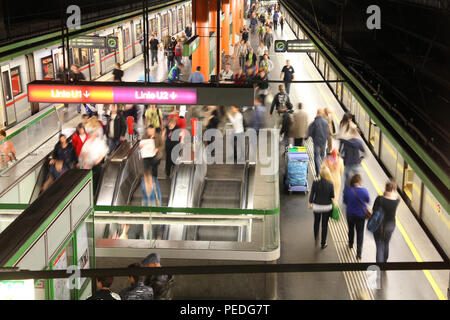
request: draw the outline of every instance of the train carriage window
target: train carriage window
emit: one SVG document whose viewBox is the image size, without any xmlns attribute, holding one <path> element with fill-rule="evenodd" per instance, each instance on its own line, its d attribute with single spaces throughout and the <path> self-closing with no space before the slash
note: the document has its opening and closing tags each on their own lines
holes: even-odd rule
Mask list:
<svg viewBox="0 0 450 320">
<path fill-rule="evenodd" d="M 47 57 L 41 58 L 42 71 L 44 80 L 49 80 L 54 79 L 54 74 L 53 61 L 51 56 L 49 56 Z"/>
<path fill-rule="evenodd" d="M 143 32 L 142 29 L 142 27 L 141 23 L 137 23 L 139 24 L 136 24 L 136 40 L 142 39 L 141 38 Z"/>
<path fill-rule="evenodd" d="M 177 32 L 177 27 L 176 12 L 174 8 L 171 12 L 172 13 L 171 18 L 172 16 L 172 35 L 175 35 Z"/>
<path fill-rule="evenodd" d="M 154 18 L 150 20 L 151 30 L 152 33 L 158 33 L 157 26 L 156 18 Z"/>
<path fill-rule="evenodd" d="M 167 13 L 163 15 L 163 27 L 164 29 L 168 28 L 168 13 Z"/>
<path fill-rule="evenodd" d="M 11 80 L 13 95 L 16 96 L 22 93 L 23 92 L 22 88 L 20 71 L 20 67 L 18 65 L 17 67 L 10 69 Z"/>
<path fill-rule="evenodd" d="M 178 15 L 177 19 L 178 23 L 178 31 L 180 32 L 182 31 L 184 26 L 183 25 L 183 10 L 184 9 L 180 8 L 178 10 Z"/>
<path fill-rule="evenodd" d="M 9 76 L 9 72 L 7 71 L 3 71 L 2 74 L 2 80 L 4 91 L 5 100 L 8 101 L 12 99 L 12 90 L 10 85 Z"/>
</svg>

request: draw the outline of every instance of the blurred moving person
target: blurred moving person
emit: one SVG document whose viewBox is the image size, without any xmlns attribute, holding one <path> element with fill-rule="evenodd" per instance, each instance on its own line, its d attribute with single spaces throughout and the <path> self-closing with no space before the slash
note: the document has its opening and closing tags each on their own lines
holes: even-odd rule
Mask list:
<svg viewBox="0 0 450 320">
<path fill-rule="evenodd" d="M 312 137 L 314 148 L 314 160 L 316 172 L 316 175 L 319 175 L 320 167 L 325 155 L 329 132 L 329 127 L 328 122 L 324 119 L 323 115 L 325 110 L 318 108 L 316 117 L 310 125 L 308 129 L 308 137 Z"/>
<path fill-rule="evenodd" d="M 52 159 L 49 164 L 53 164 L 57 160 L 62 160 L 67 168 L 72 168 L 77 164 L 78 158 L 75 149 L 72 144 L 69 142 L 64 134 L 60 134 L 58 143 L 55 146 L 52 155 Z"/>
<path fill-rule="evenodd" d="M 125 135 L 127 131 L 127 125 L 121 114 L 119 114 L 116 106 L 111 104 L 111 114 L 107 122 L 105 130 L 109 149 L 109 153 L 112 153 L 118 146 L 122 141 L 125 141 Z"/>
<path fill-rule="evenodd" d="M 4 139 L 8 136 L 7 135 L 5 130 L 0 130 L 0 168 L 5 167 L 11 162 L 16 161 L 16 153 L 14 144 L 11 140 L 7 141 Z"/>
<path fill-rule="evenodd" d="M 288 136 L 294 140 L 294 146 L 304 146 L 304 140 L 308 135 L 308 116 L 307 112 L 302 109 L 302 103 L 298 103 L 297 108 L 291 115 L 291 125 L 289 129 Z"/>
<path fill-rule="evenodd" d="M 77 159 L 80 155 L 82 147 L 89 137 L 89 136 L 85 129 L 84 125 L 81 123 L 77 125 L 76 130 L 72 137 L 72 144 L 75 150 L 77 157 Z"/>
<path fill-rule="evenodd" d="M 344 166 L 343 159 L 339 156 L 339 152 L 334 148 L 331 153 L 332 154 L 328 155 L 322 163 L 322 166 L 327 166 L 330 171 L 332 177 L 332 181 L 334 186 L 335 193 L 335 197 L 336 201 L 339 201 L 342 176 L 344 171 Z"/>
</svg>

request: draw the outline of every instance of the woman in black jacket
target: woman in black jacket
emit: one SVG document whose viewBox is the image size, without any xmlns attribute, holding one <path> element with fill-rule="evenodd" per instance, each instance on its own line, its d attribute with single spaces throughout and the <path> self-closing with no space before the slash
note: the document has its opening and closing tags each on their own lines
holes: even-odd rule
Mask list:
<svg viewBox="0 0 450 320">
<path fill-rule="evenodd" d="M 384 214 L 383 221 L 379 228 L 373 233 L 376 245 L 376 263 L 386 263 L 389 255 L 389 244 L 391 237 L 396 225 L 395 221 L 396 211 L 400 201 L 396 189 L 397 187 L 395 182 L 390 181 L 385 184 L 385 191 L 383 196 L 379 196 L 375 199 L 372 212 L 375 212 L 381 208 Z"/>
<path fill-rule="evenodd" d="M 331 174 L 329 170 L 326 166 L 322 166 L 320 170 L 320 180 L 314 181 L 311 189 L 309 201 L 308 208 L 313 210 L 314 214 L 314 236 L 317 244 L 318 239 L 318 235 L 320 222 L 322 219 L 322 229 L 321 248 L 323 249 L 327 247 L 327 241 L 326 243 L 328 225 L 328 221 L 331 215 L 332 211 L 332 205 L 334 197 L 334 189 L 331 178 Z"/>
<path fill-rule="evenodd" d="M 69 142 L 64 134 L 60 134 L 59 141 L 55 146 L 53 152 L 52 156 L 53 160 L 50 161 L 50 165 L 54 164 L 56 160 L 62 160 L 65 166 L 70 169 L 74 167 L 78 161 L 77 155 L 74 147 L 71 142 Z"/>
</svg>

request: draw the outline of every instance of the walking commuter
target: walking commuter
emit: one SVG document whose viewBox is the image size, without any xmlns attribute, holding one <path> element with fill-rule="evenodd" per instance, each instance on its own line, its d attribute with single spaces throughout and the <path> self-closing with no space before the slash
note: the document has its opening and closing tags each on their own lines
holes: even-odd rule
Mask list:
<svg viewBox="0 0 450 320">
<path fill-rule="evenodd" d="M 143 190 L 143 197 L 144 205 L 152 204 L 161 205 L 161 196 L 157 180 L 159 163 L 163 156 L 164 146 L 163 140 L 160 134 L 156 132 L 155 128 L 151 124 L 146 130 L 146 132 L 143 138 L 140 142 L 139 147 L 143 161 L 144 173 L 144 182 L 142 186 Z"/>
<path fill-rule="evenodd" d="M 330 155 L 327 156 L 324 161 L 323 161 L 321 166 L 327 166 L 330 171 L 333 181 L 334 188 L 336 197 L 335 196 L 336 201 L 339 201 L 342 176 L 344 171 L 344 165 L 343 160 L 339 155 L 337 149 L 333 149 Z"/>
<path fill-rule="evenodd" d="M 150 43 L 151 61 L 151 65 L 154 66 L 154 65 L 155 60 L 158 65 L 158 54 L 159 42 L 155 37 L 153 34 L 151 37 Z"/>
<path fill-rule="evenodd" d="M 273 22 L 274 30 L 277 30 L 277 27 L 279 18 L 279 14 L 276 10 L 273 15 Z"/>
<path fill-rule="evenodd" d="M 257 59 L 256 55 L 253 50 L 254 49 L 250 48 L 246 57 L 246 62 L 250 62 L 251 63 L 251 67 L 254 68 L 256 67 Z"/>
<path fill-rule="evenodd" d="M 386 263 L 389 256 L 389 244 L 391 237 L 396 225 L 395 219 L 396 215 L 396 211 L 400 201 L 399 197 L 396 191 L 397 187 L 394 181 L 388 181 L 385 186 L 385 190 L 383 196 L 379 196 L 375 199 L 372 212 L 375 212 L 381 209 L 384 214 L 382 223 L 378 229 L 373 233 L 376 245 L 376 263 Z"/>
<path fill-rule="evenodd" d="M 327 144 L 327 154 L 330 154 L 333 147 L 332 143 L 333 139 L 333 137 L 336 133 L 336 130 L 333 119 L 333 113 L 332 109 L 327 107 L 325 110 L 324 117 L 327 121 L 329 125 L 329 132 Z"/>
<path fill-rule="evenodd" d="M 49 164 L 53 164 L 57 160 L 62 160 L 64 164 L 68 169 L 73 168 L 76 164 L 78 160 L 77 154 L 71 142 L 69 142 L 64 134 L 60 134 L 59 140 L 55 146 L 52 155 L 52 159 Z"/>
<path fill-rule="evenodd" d="M 96 286 L 97 290 L 96 293 L 87 299 L 88 300 L 121 300 L 120 296 L 116 293 L 112 292 L 110 288 L 113 282 L 114 278 L 112 277 L 98 277 L 96 280 Z"/>
<path fill-rule="evenodd" d="M 270 50 L 274 41 L 274 39 L 273 34 L 271 28 L 267 28 L 266 34 L 264 36 L 264 44 L 268 49 L 270 53 Z"/>
<path fill-rule="evenodd" d="M 288 135 L 289 137 L 294 139 L 294 146 L 303 146 L 304 140 L 308 135 L 308 116 L 307 112 L 302 109 L 302 103 L 298 103 L 297 108 L 291 115 L 292 122 Z"/>
<path fill-rule="evenodd" d="M 339 139 L 343 139 L 345 140 L 350 139 L 351 135 L 350 136 L 350 131 L 352 128 L 357 129 L 357 128 L 356 124 L 352 121 L 353 117 L 353 116 L 350 112 L 346 112 L 343 117 L 339 125 L 339 131 L 337 135 L 338 140 Z"/>
<path fill-rule="evenodd" d="M 228 111 L 227 115 L 233 127 L 233 133 L 232 137 L 233 139 L 234 161 L 238 160 L 238 164 L 243 162 L 245 150 L 244 145 L 240 144 L 238 138 L 244 135 L 244 129 L 243 116 L 239 108 L 235 106 L 231 106 L 231 113 Z M 227 162 L 231 162 L 231 158 L 227 158 Z M 239 150 L 239 160 L 237 154 Z M 239 144 L 239 149 L 238 147 Z"/>
<path fill-rule="evenodd" d="M 179 143 L 183 143 L 183 136 L 181 133 L 179 141 L 174 139 L 174 135 L 180 128 L 176 124 L 176 119 L 172 117 L 168 121 L 165 133 L 166 142 L 165 143 L 165 152 L 166 158 L 165 171 L 167 179 L 171 176 L 171 170 L 175 163 L 176 159 L 178 155 L 172 155 L 173 148 Z"/>
<path fill-rule="evenodd" d="M 369 193 L 367 189 L 361 186 L 362 179 L 360 174 L 354 174 L 350 180 L 350 185 L 345 187 L 343 201 L 346 206 L 346 214 L 348 226 L 348 240 L 349 248 L 353 248 L 355 228 L 357 235 L 357 260 L 361 259 L 363 243 L 365 220 L 367 218 L 368 206 L 370 199 Z"/>
<path fill-rule="evenodd" d="M 175 46 L 175 59 L 178 65 L 180 65 L 182 62 L 182 56 L 183 58 L 182 49 L 182 45 L 181 41 L 178 40 L 176 45 Z"/>
<path fill-rule="evenodd" d="M 184 66 L 185 65 L 181 63 L 171 67 L 173 68 L 169 71 L 168 80 L 169 83 L 178 82 L 180 82 L 181 70 Z"/>
<path fill-rule="evenodd" d="M 112 153 L 118 146 L 122 141 L 125 141 L 125 135 L 127 131 L 127 125 L 122 115 L 118 113 L 117 106 L 115 105 L 111 105 L 111 114 L 107 122 L 105 130 L 108 145 L 109 149 L 109 153 Z"/>
<path fill-rule="evenodd" d="M 279 19 L 281 30 L 281 34 L 283 34 L 284 21 L 284 17 L 282 14 Z"/>
<path fill-rule="evenodd" d="M 187 24 L 186 28 L 185 29 L 185 34 L 187 38 L 188 41 L 192 36 L 192 28 L 190 24 Z"/>
<path fill-rule="evenodd" d="M 272 61 L 269 59 L 267 54 L 264 54 L 262 59 L 259 64 L 259 70 L 262 70 L 266 72 L 267 78 L 269 77 L 269 73 L 273 70 L 274 67 Z"/>
<path fill-rule="evenodd" d="M 0 168 L 7 167 L 10 162 L 15 161 L 16 161 L 16 153 L 14 145 L 12 141 L 3 141 L 7 136 L 6 131 L 2 129 L 1 131 L 0 129 Z"/>
<path fill-rule="evenodd" d="M 149 286 L 144 285 L 143 276 L 134 275 L 130 275 L 129 278 L 130 283 L 130 287 L 123 289 L 120 293 L 121 300 L 153 300 L 154 296 L 153 289 Z M 128 268 L 138 268 L 143 266 L 138 263 L 134 263 L 130 265 L 129 264 Z"/>
<path fill-rule="evenodd" d="M 161 132 L 162 128 L 164 127 L 163 122 L 163 116 L 161 110 L 155 105 L 150 105 L 150 106 L 145 112 L 145 127 L 153 126 L 156 130 L 157 132 Z"/>
<path fill-rule="evenodd" d="M 96 190 L 97 185 L 101 170 L 101 164 L 108 152 L 108 148 L 104 140 L 98 136 L 98 131 L 94 131 L 89 134 L 89 137 L 82 147 L 79 158 L 79 168 L 82 169 L 92 170 L 93 174 L 93 190 Z"/>
<path fill-rule="evenodd" d="M 282 117 L 284 112 L 289 108 L 292 108 L 292 105 L 290 101 L 289 95 L 285 92 L 285 88 L 283 85 L 279 85 L 278 90 L 279 88 L 279 91 L 275 96 L 273 99 L 270 111 L 270 115 L 272 118 L 273 111 L 276 110 L 276 111 L 275 128 L 279 128 L 280 125 L 282 121 Z"/>
<path fill-rule="evenodd" d="M 331 181 L 331 174 L 327 167 L 322 167 L 320 171 L 320 180 L 315 180 L 312 185 L 309 199 L 308 208 L 313 210 L 314 214 L 314 237 L 317 244 L 320 223 L 322 220 L 321 237 L 321 248 L 324 249 L 328 246 L 326 240 L 327 238 L 328 222 L 332 212 L 332 206 L 335 195 L 334 187 Z"/>
<path fill-rule="evenodd" d="M 241 32 L 241 39 L 246 43 L 248 42 L 249 38 L 249 31 L 247 27 L 245 25 L 243 29 Z"/>
<path fill-rule="evenodd" d="M 172 288 L 174 284 L 174 275 L 152 275 L 145 278 L 144 284 L 153 288 L 154 294 L 154 300 L 172 300 Z M 160 255 L 157 253 L 151 253 L 142 261 L 142 265 L 149 268 L 156 267 L 161 267 L 160 259 Z"/>
<path fill-rule="evenodd" d="M 84 74 L 82 73 L 77 65 L 71 65 L 69 73 L 69 81 L 72 82 L 77 82 L 86 80 Z M 80 115 L 81 111 L 81 103 L 77 104 L 77 111 Z"/>
<path fill-rule="evenodd" d="M 239 44 L 235 48 L 235 56 L 238 57 L 239 61 L 239 66 L 242 68 L 244 68 L 245 63 L 247 54 L 248 52 L 248 47 L 245 42 L 246 41 L 241 40 Z"/>
<path fill-rule="evenodd" d="M 201 68 L 200 66 L 197 66 L 196 71 L 191 74 L 188 81 L 191 83 L 205 83 L 205 79 L 203 74 L 200 72 Z"/>
<path fill-rule="evenodd" d="M 314 120 L 310 125 L 308 129 L 308 137 L 312 138 L 314 146 L 314 160 L 316 172 L 318 176 L 321 164 L 321 163 L 325 156 L 326 146 L 328 138 L 329 130 L 328 122 L 323 117 L 324 113 L 324 109 L 318 109 L 316 118 Z"/>
<path fill-rule="evenodd" d="M 280 77 L 283 81 L 286 89 L 287 94 L 291 93 L 290 92 L 291 81 L 293 81 L 295 77 L 295 72 L 293 67 L 291 66 L 290 61 L 291 60 L 286 60 L 286 64 L 282 69 Z"/>
<path fill-rule="evenodd" d="M 257 135 L 259 135 L 260 130 L 265 127 L 264 126 L 265 114 L 265 110 L 264 101 L 265 97 L 261 95 L 257 95 L 255 98 L 254 103 L 255 108 L 254 111 L 252 118 L 252 123 L 251 127 L 255 130 Z"/>
<path fill-rule="evenodd" d="M 260 42 L 258 47 L 256 49 L 256 53 L 258 57 L 258 63 L 262 63 L 261 62 L 263 59 L 266 51 L 268 51 L 268 49 L 265 45 L 264 42 Z"/>
<path fill-rule="evenodd" d="M 365 151 L 362 140 L 358 138 L 357 131 L 354 127 L 350 131 L 350 138 L 347 140 L 341 139 L 342 142 L 340 152 L 343 156 L 344 164 L 344 180 L 345 186 L 348 186 L 349 178 L 360 171 L 361 163 L 362 158 L 364 157 Z"/>
<path fill-rule="evenodd" d="M 120 67 L 120 63 L 116 63 L 115 66 L 115 67 L 112 73 L 113 73 L 114 79 L 112 79 L 116 82 L 121 82 L 122 80 L 123 74 L 124 76 L 124 72 Z"/>
<path fill-rule="evenodd" d="M 264 37 L 266 32 L 266 28 L 264 24 L 264 23 L 261 22 L 259 27 L 258 28 L 258 32 L 259 40 L 260 42 L 264 42 Z"/>
<path fill-rule="evenodd" d="M 82 147 L 89 137 L 89 136 L 86 131 L 84 125 L 81 123 L 77 125 L 76 130 L 72 137 L 72 144 L 76 152 L 77 158 L 80 155 Z"/>
<path fill-rule="evenodd" d="M 167 62 L 168 70 L 170 71 L 173 67 L 175 64 L 175 51 L 176 41 L 174 37 L 172 37 L 170 41 L 167 42 L 165 49 L 165 54 L 167 57 Z"/>
<path fill-rule="evenodd" d="M 264 104 L 265 100 L 265 97 L 268 95 L 269 91 L 269 85 L 266 72 L 264 70 L 260 70 L 256 77 L 253 79 L 256 81 L 255 85 L 256 96 L 260 95 L 263 99 L 262 103 Z"/>
<path fill-rule="evenodd" d="M 64 162 L 65 161 L 57 159 L 59 160 L 54 160 L 50 165 L 47 179 L 43 184 L 41 188 L 41 192 L 45 191 L 51 184 L 55 181 L 65 172 L 69 169 L 64 163 Z"/>
</svg>

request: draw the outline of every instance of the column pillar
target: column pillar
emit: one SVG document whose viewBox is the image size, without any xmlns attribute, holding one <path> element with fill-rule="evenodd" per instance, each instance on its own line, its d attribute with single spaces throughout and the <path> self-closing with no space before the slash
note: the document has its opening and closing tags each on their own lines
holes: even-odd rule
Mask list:
<svg viewBox="0 0 450 320">
<path fill-rule="evenodd" d="M 230 38 L 229 33 L 230 35 L 230 24 L 231 22 L 229 18 L 230 16 L 230 0 L 221 0 L 223 1 L 222 6 L 222 10 L 224 14 L 225 18 L 222 24 L 221 37 L 221 49 L 225 51 L 225 55 L 229 55 L 230 53 L 230 47 L 229 43 Z"/>
<path fill-rule="evenodd" d="M 209 13 L 209 1 L 199 0 L 193 0 L 192 4 L 193 16 L 193 20 L 195 23 L 195 32 L 200 38 L 200 43 L 198 48 L 194 52 L 192 56 L 192 72 L 195 72 L 197 66 L 201 66 L 201 72 L 204 76 L 206 81 L 210 80 L 209 79 Z"/>
<path fill-rule="evenodd" d="M 217 46 L 217 25 L 220 24 L 220 21 L 217 21 L 217 0 L 209 0 L 209 21 L 210 21 L 209 25 L 208 36 L 210 32 L 214 32 L 215 36 L 212 40 L 215 44 Z M 214 62 L 216 66 L 215 70 L 211 72 L 215 74 L 218 66 L 217 65 L 217 56 Z M 217 48 L 218 47 L 216 47 L 213 53 L 213 54 L 217 54 Z M 209 55 L 207 59 L 210 59 Z"/>
</svg>

